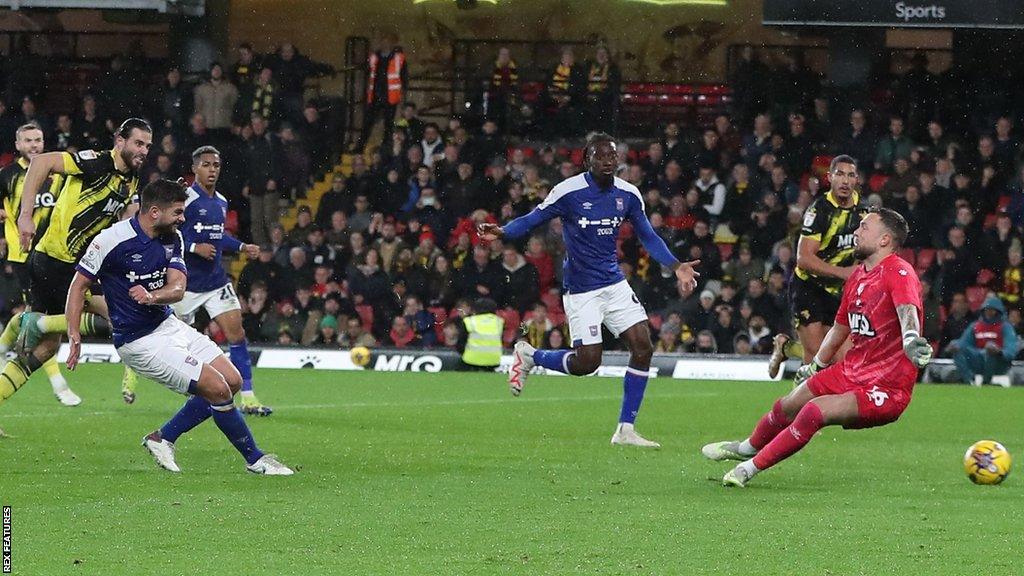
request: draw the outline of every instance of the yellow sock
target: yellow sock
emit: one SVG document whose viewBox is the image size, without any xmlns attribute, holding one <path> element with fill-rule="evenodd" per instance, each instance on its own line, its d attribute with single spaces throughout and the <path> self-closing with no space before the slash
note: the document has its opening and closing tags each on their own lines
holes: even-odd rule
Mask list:
<svg viewBox="0 0 1024 576">
<path fill-rule="evenodd" d="M 52 384 L 62 387 L 67 385 L 66 381 L 61 373 L 60 366 L 55 357 L 52 357 L 44 363 L 42 367 Z"/>
<path fill-rule="evenodd" d="M 81 315 L 80 324 L 80 330 L 82 335 L 106 335 L 109 331 L 109 322 L 104 318 L 96 314 L 86 312 Z M 42 332 L 49 334 L 67 332 L 67 319 L 65 314 L 58 314 L 56 315 L 47 315 L 40 318 Z"/>
<path fill-rule="evenodd" d="M 789 358 L 803 359 L 804 349 L 801 342 L 791 337 L 784 346 L 785 355 Z"/>
<path fill-rule="evenodd" d="M 18 314 L 13 316 L 0 335 L 0 352 L 5 352 L 10 349 L 16 340 L 20 330 L 22 314 Z"/>
<path fill-rule="evenodd" d="M 30 376 L 30 372 L 22 363 L 20 359 L 16 358 L 7 363 L 0 375 L 0 405 L 4 402 L 23 386 Z"/>
<path fill-rule="evenodd" d="M 57 315 L 46 315 L 41 317 L 39 320 L 41 331 L 48 334 L 57 333 L 67 333 L 67 322 L 66 315 L 62 314 Z"/>
</svg>

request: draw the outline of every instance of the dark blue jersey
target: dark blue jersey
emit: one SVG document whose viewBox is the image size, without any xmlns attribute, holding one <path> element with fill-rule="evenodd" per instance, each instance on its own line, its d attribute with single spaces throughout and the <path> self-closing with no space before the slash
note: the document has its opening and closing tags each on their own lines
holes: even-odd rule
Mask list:
<svg viewBox="0 0 1024 576">
<path fill-rule="evenodd" d="M 223 288 L 229 282 L 222 263 L 221 258 L 223 251 L 236 252 L 240 250 L 242 243 L 225 232 L 225 222 L 228 205 L 227 200 L 217 192 L 212 197 L 197 184 L 193 184 L 188 191 L 188 197 L 185 203 L 185 221 L 181 228 L 185 249 L 185 261 L 189 271 L 187 291 L 197 293 L 209 292 Z M 213 259 L 209 260 L 194 253 L 195 244 L 211 244 L 217 249 Z"/>
<path fill-rule="evenodd" d="M 76 267 L 77 271 L 94 281 L 98 280 L 102 286 L 112 325 L 114 345 L 118 347 L 152 333 L 172 312 L 168 305 L 145 305 L 137 303 L 128 293 L 134 285 L 141 285 L 150 292 L 165 286 L 168 267 L 188 273 L 183 257 L 182 236 L 178 232 L 158 238 L 150 238 L 141 228 L 137 219 L 133 218 L 117 223 L 99 233 L 92 241 Z"/>
</svg>

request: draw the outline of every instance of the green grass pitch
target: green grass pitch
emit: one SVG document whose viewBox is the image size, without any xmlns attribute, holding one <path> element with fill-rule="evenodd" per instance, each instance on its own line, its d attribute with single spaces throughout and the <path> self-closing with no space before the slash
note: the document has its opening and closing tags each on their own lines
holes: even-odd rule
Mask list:
<svg viewBox="0 0 1024 576">
<path fill-rule="evenodd" d="M 532 378 L 520 399 L 512 399 L 500 375 L 258 370 L 256 377 L 259 396 L 278 410 L 270 419 L 249 419 L 260 445 L 301 470 L 292 478 L 264 478 L 246 473 L 240 458 L 209 421 L 178 442 L 179 476 L 159 470 L 138 442 L 177 409 L 183 398 L 149 382 L 140 382 L 137 404 L 125 406 L 119 397 L 120 365 L 86 365 L 68 378 L 85 401 L 79 408 L 60 407 L 39 375 L 0 410 L 0 426 L 15 438 L 0 440 L 0 502 L 13 507 L 13 565 L 15 574 L 351 574 L 355 575 L 528 574 L 682 574 L 831 575 L 1021 573 L 1024 548 L 1020 520 L 1023 474 L 1012 474 L 1001 487 L 973 486 L 962 472 L 961 457 L 972 441 L 992 437 L 1024 458 L 1024 390 L 920 385 L 909 410 L 898 424 L 869 431 L 824 430 L 802 453 L 757 478 L 747 490 L 723 489 L 717 482 L 728 466 L 703 460 L 698 449 L 707 441 L 742 437 L 788 384 L 693 382 L 659 379 L 651 382 L 637 429 L 665 446 L 655 452 L 609 446 L 618 412 L 621 383 L 614 379 Z"/>
</svg>

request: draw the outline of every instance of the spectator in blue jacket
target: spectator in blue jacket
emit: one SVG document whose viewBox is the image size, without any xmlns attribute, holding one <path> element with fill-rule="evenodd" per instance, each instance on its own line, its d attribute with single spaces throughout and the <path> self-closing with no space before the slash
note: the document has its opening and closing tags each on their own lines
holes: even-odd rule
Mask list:
<svg viewBox="0 0 1024 576">
<path fill-rule="evenodd" d="M 993 382 L 993 376 L 1004 376 L 1008 373 L 1012 359 L 1016 356 L 1018 349 L 1018 339 L 1012 325 L 1005 320 L 1006 310 L 1001 300 L 994 295 L 989 295 L 983 303 L 981 317 L 967 326 L 958 340 L 951 344 L 955 351 L 954 362 L 964 382 L 975 385 L 988 384 Z M 1005 382 L 1004 386 L 1009 386 L 1009 378 L 999 378 Z"/>
</svg>

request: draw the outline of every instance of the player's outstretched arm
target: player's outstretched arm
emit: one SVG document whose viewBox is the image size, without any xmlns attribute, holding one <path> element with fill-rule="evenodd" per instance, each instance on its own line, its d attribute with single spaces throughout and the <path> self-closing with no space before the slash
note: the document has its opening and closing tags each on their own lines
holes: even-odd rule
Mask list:
<svg viewBox="0 0 1024 576">
<path fill-rule="evenodd" d="M 919 315 L 917 307 L 911 304 L 902 304 L 895 307 L 900 322 L 903 339 L 903 348 L 906 355 L 919 369 L 925 367 L 931 359 L 933 351 L 931 346 L 925 338 L 920 335 Z"/>
<path fill-rule="evenodd" d="M 65 173 L 65 157 L 69 155 L 65 152 L 51 152 L 41 154 L 32 159 L 26 174 L 23 189 L 20 213 L 17 218 L 20 241 L 23 251 L 29 252 L 35 232 L 35 224 L 32 218 L 38 191 L 49 176 L 55 173 Z"/>
<path fill-rule="evenodd" d="M 643 246 L 654 259 L 674 273 L 685 294 L 695 287 L 700 273 L 696 271 L 696 267 L 700 264 L 700 260 L 681 263 L 676 258 L 666 244 L 661 236 L 656 233 L 642 209 L 637 209 L 630 212 L 630 219 Z"/>
<path fill-rule="evenodd" d="M 555 210 L 535 208 L 531 212 L 509 222 L 503 227 L 490 223 L 483 223 L 478 225 L 478 233 L 482 239 L 489 241 L 501 238 L 515 239 L 526 235 L 529 231 L 559 215 Z"/>
<path fill-rule="evenodd" d="M 77 365 L 81 349 L 80 319 L 84 309 L 86 292 L 92 284 L 92 280 L 80 272 L 76 272 L 70 287 L 65 310 L 67 322 L 70 351 L 66 362 L 69 370 L 74 370 Z"/>
</svg>

